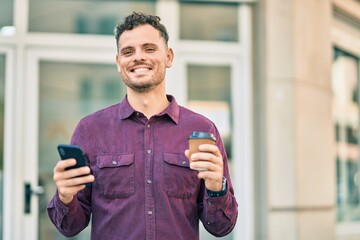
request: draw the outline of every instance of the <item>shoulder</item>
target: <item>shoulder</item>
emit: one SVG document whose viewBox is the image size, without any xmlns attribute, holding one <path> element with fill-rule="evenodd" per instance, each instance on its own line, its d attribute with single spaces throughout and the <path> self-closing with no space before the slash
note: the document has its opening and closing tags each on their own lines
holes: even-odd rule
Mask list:
<svg viewBox="0 0 360 240">
<path fill-rule="evenodd" d="M 210 119 L 203 115 L 190 109 L 183 106 L 180 106 L 180 122 L 185 122 L 193 124 L 197 124 L 205 126 L 212 127 L 214 126 L 214 124 Z"/>
<path fill-rule="evenodd" d="M 110 121 L 117 118 L 118 117 L 119 107 L 119 103 L 118 103 L 102 109 L 101 109 L 88 115 L 87 115 L 80 120 L 79 124 L 88 124 L 101 122 L 106 121 Z"/>
</svg>

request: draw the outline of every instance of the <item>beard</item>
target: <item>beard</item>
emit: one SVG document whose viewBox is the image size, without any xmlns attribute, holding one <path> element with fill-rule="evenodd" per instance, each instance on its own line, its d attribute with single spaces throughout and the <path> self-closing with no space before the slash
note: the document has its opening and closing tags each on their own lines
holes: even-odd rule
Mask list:
<svg viewBox="0 0 360 240">
<path fill-rule="evenodd" d="M 134 91 L 140 93 L 144 93 L 148 92 L 152 90 L 158 86 L 164 81 L 165 75 L 165 69 L 161 71 L 152 76 L 146 76 L 134 79 L 129 76 L 128 74 L 121 72 L 121 76 L 123 81 L 125 85 Z"/>
<path fill-rule="evenodd" d="M 161 82 L 154 84 L 150 83 L 144 84 L 135 84 L 131 81 L 124 81 L 125 85 L 130 88 L 134 91 L 140 93 L 144 93 L 149 92 L 157 86 L 160 85 Z"/>
</svg>

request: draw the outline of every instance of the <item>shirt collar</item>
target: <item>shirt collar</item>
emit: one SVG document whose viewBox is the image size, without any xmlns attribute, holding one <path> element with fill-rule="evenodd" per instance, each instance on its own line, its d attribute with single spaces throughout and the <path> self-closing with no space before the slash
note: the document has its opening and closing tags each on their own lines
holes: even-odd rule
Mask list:
<svg viewBox="0 0 360 240">
<path fill-rule="evenodd" d="M 175 99 L 172 95 L 167 95 L 167 100 L 168 98 L 169 103 L 168 107 L 162 112 L 158 114 L 158 116 L 165 115 L 165 114 L 169 116 L 175 124 L 178 124 L 179 119 L 180 107 L 177 103 Z M 129 103 L 126 95 L 124 99 L 120 102 L 119 107 L 119 115 L 121 119 L 125 119 L 130 117 L 130 116 L 136 112 L 131 106 Z"/>
</svg>

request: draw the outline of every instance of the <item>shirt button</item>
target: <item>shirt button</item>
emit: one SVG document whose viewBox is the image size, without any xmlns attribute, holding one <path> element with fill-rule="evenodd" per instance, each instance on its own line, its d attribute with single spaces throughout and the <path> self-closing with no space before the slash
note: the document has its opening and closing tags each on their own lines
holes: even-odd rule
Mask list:
<svg viewBox="0 0 360 240">
<path fill-rule="evenodd" d="M 185 165 L 186 163 L 186 161 L 184 159 L 182 162 L 182 165 Z"/>
<path fill-rule="evenodd" d="M 148 152 L 146 153 L 151 154 L 151 150 L 150 149 L 146 151 Z"/>
<path fill-rule="evenodd" d="M 207 225 L 211 225 L 211 223 L 209 222 L 207 222 Z"/>
<path fill-rule="evenodd" d="M 117 161 L 112 161 L 113 166 L 114 165 L 117 165 Z"/>
<path fill-rule="evenodd" d="M 150 128 L 152 126 L 149 124 L 147 124 L 147 128 Z"/>
<path fill-rule="evenodd" d="M 149 178 L 147 181 L 148 184 L 151 184 L 152 182 Z"/>
<path fill-rule="evenodd" d="M 152 215 L 153 213 L 153 211 L 149 210 L 147 213 L 148 215 Z"/>
</svg>

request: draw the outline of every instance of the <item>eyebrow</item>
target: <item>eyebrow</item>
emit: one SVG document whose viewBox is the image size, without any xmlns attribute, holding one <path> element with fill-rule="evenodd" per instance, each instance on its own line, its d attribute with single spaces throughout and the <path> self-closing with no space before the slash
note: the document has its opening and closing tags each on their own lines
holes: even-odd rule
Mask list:
<svg viewBox="0 0 360 240">
<path fill-rule="evenodd" d="M 141 45 L 143 46 L 141 47 L 146 47 L 150 46 L 154 47 L 158 47 L 158 45 L 154 43 L 145 43 Z M 118 50 L 121 52 L 128 49 L 132 49 L 135 47 L 131 46 L 127 46 Z"/>
<path fill-rule="evenodd" d="M 119 49 L 119 52 L 124 52 L 125 50 L 129 50 L 134 48 L 130 46 L 129 46 L 127 47 L 126 47 Z"/>
<path fill-rule="evenodd" d="M 145 47 L 152 46 L 154 47 L 157 47 L 157 44 L 151 43 L 146 43 L 141 46 Z"/>
</svg>

